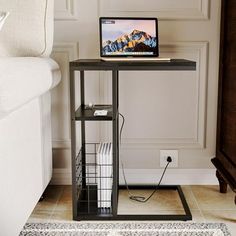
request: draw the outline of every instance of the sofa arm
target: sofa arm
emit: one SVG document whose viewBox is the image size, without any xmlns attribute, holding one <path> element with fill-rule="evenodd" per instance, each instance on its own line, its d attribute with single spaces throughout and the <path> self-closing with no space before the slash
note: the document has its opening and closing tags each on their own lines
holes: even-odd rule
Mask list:
<svg viewBox="0 0 236 236">
<path fill-rule="evenodd" d="M 0 58 L 0 119 L 4 117 L 8 114 L 24 104 L 41 95 L 57 85 L 61 79 L 61 75 L 59 67 L 56 62 L 49 58 L 25 57 L 11 57 L 7 58 Z"/>
</svg>

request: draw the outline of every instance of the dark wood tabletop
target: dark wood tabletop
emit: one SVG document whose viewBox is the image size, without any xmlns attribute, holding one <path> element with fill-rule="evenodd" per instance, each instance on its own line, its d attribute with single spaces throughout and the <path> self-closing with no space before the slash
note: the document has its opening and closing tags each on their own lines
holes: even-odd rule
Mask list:
<svg viewBox="0 0 236 236">
<path fill-rule="evenodd" d="M 148 60 L 136 61 L 129 60 L 131 61 L 105 61 L 101 59 L 78 59 L 80 60 L 71 61 L 70 64 L 70 69 L 73 70 L 120 70 L 118 71 L 125 70 L 165 70 L 169 71 L 174 70 L 181 70 L 192 71 L 196 70 L 196 62 L 194 61 L 182 59 L 172 59 L 169 61 L 154 61 Z"/>
</svg>

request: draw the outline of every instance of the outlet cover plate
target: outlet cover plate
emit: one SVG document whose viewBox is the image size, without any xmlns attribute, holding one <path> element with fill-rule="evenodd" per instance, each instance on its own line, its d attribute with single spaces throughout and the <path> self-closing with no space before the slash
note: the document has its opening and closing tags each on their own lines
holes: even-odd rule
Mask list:
<svg viewBox="0 0 236 236">
<path fill-rule="evenodd" d="M 169 167 L 174 168 L 178 167 L 178 150 L 160 150 L 160 167 L 165 167 L 167 163 L 167 158 L 169 155 L 172 159 L 172 161 L 169 165 Z"/>
</svg>

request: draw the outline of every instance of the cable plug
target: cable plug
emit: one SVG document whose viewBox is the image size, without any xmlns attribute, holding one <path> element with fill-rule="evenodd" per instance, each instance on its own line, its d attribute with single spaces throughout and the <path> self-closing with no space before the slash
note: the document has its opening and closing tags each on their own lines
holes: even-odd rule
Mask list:
<svg viewBox="0 0 236 236">
<path fill-rule="evenodd" d="M 170 162 L 168 163 L 172 162 L 172 160 L 171 156 L 168 156 L 167 158 L 167 162 Z"/>
</svg>

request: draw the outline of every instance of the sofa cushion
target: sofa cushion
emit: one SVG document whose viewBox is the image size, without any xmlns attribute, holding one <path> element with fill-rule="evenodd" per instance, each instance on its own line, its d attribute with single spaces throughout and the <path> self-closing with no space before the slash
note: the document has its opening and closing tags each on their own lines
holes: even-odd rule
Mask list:
<svg viewBox="0 0 236 236">
<path fill-rule="evenodd" d="M 24 104 L 37 97 L 43 94 L 58 84 L 60 80 L 61 76 L 60 72 L 59 67 L 56 62 L 49 58 L 32 58 L 30 57 L 22 58 L 0 58 L 0 119 Z"/>
<path fill-rule="evenodd" d="M 53 40 L 53 6 L 54 0 L 0 0 L 0 10 L 3 11 L 10 12 L 10 14 L 2 29 L 0 33 L 0 56 L 16 56 L 20 57 L 29 56 L 49 56 L 51 52 L 52 48 Z"/>
</svg>

